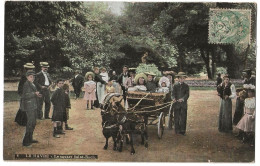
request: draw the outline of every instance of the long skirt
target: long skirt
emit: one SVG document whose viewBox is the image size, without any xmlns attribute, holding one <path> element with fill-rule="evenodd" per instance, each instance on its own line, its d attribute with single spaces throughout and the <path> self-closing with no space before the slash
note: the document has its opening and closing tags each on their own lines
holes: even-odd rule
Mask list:
<svg viewBox="0 0 260 166">
<path fill-rule="evenodd" d="M 102 99 L 104 98 L 105 92 L 105 84 L 101 84 L 99 81 L 97 84 L 97 94 L 99 103 L 102 103 Z"/>
<path fill-rule="evenodd" d="M 243 116 L 244 112 L 243 114 L 244 110 L 244 101 L 241 101 L 239 97 L 238 97 L 236 101 L 236 107 L 233 119 L 233 125 L 237 125 L 239 121 L 240 121 Z"/>
<path fill-rule="evenodd" d="M 228 132 L 232 131 L 232 103 L 231 99 L 221 99 L 220 107 L 219 120 L 219 125 L 218 130 L 221 132 Z"/>
<path fill-rule="evenodd" d="M 252 115 L 248 114 L 245 114 L 242 118 L 238 123 L 236 127 L 239 129 L 244 131 L 245 132 L 254 132 L 255 130 L 255 121 L 256 120 L 252 119 Z"/>
</svg>

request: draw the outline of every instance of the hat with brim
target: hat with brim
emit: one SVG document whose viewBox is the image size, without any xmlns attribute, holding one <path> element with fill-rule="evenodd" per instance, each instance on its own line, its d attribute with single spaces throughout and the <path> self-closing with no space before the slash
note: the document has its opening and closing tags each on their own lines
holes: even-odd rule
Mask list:
<svg viewBox="0 0 260 166">
<path fill-rule="evenodd" d="M 30 69 L 34 69 L 36 67 L 31 63 L 26 63 L 24 66 L 24 68 Z"/>
<path fill-rule="evenodd" d="M 149 76 L 147 75 L 156 76 L 156 74 L 152 72 L 145 72 L 146 75 Z"/>
<path fill-rule="evenodd" d="M 163 76 L 165 77 L 161 77 L 159 81 L 159 84 L 160 88 L 163 82 L 164 82 L 168 88 L 170 85 L 170 81 L 167 77 Z"/>
<path fill-rule="evenodd" d="M 173 76 L 177 74 L 173 71 L 163 71 L 163 75 L 172 75 Z"/>
<path fill-rule="evenodd" d="M 223 80 L 225 78 L 229 78 L 230 80 L 230 76 L 227 74 L 226 73 L 223 77 Z"/>
<path fill-rule="evenodd" d="M 87 80 L 89 75 L 92 75 L 93 81 L 94 79 L 95 74 L 92 72 L 87 72 L 85 75 L 85 79 Z"/>
<path fill-rule="evenodd" d="M 35 75 L 35 72 L 33 71 L 29 71 L 27 72 L 26 73 L 26 77 L 31 75 Z"/>
<path fill-rule="evenodd" d="M 48 62 L 40 62 L 40 66 L 43 67 L 44 67 L 48 68 L 49 66 Z"/>
<path fill-rule="evenodd" d="M 180 72 L 175 76 L 178 77 L 183 77 L 187 78 L 187 76 L 184 72 Z"/>
<path fill-rule="evenodd" d="M 131 72 L 135 73 L 136 72 L 136 68 L 130 68 L 129 67 L 128 72 Z"/>
<path fill-rule="evenodd" d="M 147 77 L 144 73 L 140 73 L 136 75 L 134 81 L 136 85 L 139 79 L 140 78 L 142 78 L 140 77 L 144 78 L 145 82 L 147 82 Z"/>
</svg>

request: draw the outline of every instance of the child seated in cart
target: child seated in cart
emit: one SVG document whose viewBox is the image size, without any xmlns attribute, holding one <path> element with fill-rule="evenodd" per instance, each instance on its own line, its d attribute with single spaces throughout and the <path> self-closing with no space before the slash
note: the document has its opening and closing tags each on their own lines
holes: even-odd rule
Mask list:
<svg viewBox="0 0 260 166">
<path fill-rule="evenodd" d="M 169 89 L 170 83 L 169 79 L 166 77 L 162 77 L 159 81 L 159 88 L 157 90 L 158 93 L 169 93 Z"/>
<path fill-rule="evenodd" d="M 136 75 L 134 81 L 136 85 L 137 86 L 131 87 L 127 90 L 129 91 L 147 91 L 147 89 L 145 85 L 146 85 L 147 80 L 147 76 L 143 73 L 140 73 Z"/>
</svg>

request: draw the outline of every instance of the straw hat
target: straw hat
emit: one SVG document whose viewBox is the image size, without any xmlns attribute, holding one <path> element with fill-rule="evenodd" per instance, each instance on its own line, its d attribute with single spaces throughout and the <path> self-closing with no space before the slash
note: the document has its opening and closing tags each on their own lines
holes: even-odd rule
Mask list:
<svg viewBox="0 0 260 166">
<path fill-rule="evenodd" d="M 40 66 L 43 67 L 44 67 L 48 68 L 49 66 L 48 62 L 40 62 Z"/>
<path fill-rule="evenodd" d="M 24 66 L 24 68 L 30 69 L 34 69 L 36 67 L 31 63 L 26 63 Z"/>
<path fill-rule="evenodd" d="M 131 72 L 135 73 L 136 72 L 136 68 L 130 68 L 129 67 L 128 72 Z"/>
<path fill-rule="evenodd" d="M 180 77 L 187 77 L 187 76 L 184 72 L 180 72 L 175 76 Z"/>
<path fill-rule="evenodd" d="M 147 75 L 156 76 L 156 74 L 152 72 L 145 72 L 146 75 L 149 76 Z"/>
<path fill-rule="evenodd" d="M 146 83 L 147 81 L 147 77 L 144 73 L 140 73 L 136 75 L 134 81 L 136 85 L 137 83 L 139 79 L 139 78 L 143 77 Z"/>
<path fill-rule="evenodd" d="M 94 79 L 95 74 L 92 72 L 87 72 L 85 75 L 85 79 L 87 80 L 89 75 L 92 75 L 93 81 Z"/>
</svg>

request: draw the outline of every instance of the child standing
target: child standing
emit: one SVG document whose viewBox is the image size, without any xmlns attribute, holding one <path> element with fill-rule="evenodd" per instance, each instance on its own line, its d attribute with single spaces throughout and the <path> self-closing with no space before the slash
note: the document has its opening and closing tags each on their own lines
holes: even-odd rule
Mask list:
<svg viewBox="0 0 260 166">
<path fill-rule="evenodd" d="M 64 120 L 65 124 L 65 130 L 73 130 L 73 128 L 69 127 L 67 121 L 68 119 L 69 121 L 69 109 L 71 109 L 71 106 L 69 94 L 69 86 L 68 84 L 64 84 L 63 87 L 64 92 L 65 90 L 65 101 L 66 105 L 65 118 Z"/>
<path fill-rule="evenodd" d="M 65 99 L 65 93 L 63 89 L 62 88 L 64 84 L 64 82 L 62 79 L 58 79 L 57 82 L 57 88 L 54 92 L 51 98 L 51 101 L 53 105 L 53 111 L 52 120 L 54 129 L 53 133 L 53 137 L 58 138 L 60 138 L 61 137 L 57 134 L 65 134 L 63 131 L 61 126 L 63 121 L 64 121 L 64 116 L 66 108 Z"/>
<path fill-rule="evenodd" d="M 87 72 L 85 76 L 86 82 L 84 83 L 85 93 L 84 98 L 87 102 L 87 108 L 86 108 L 87 110 L 92 109 L 93 109 L 93 104 L 96 99 L 96 93 L 95 95 L 96 88 L 96 84 L 93 80 L 94 76 L 94 73 L 92 72 Z"/>
</svg>

